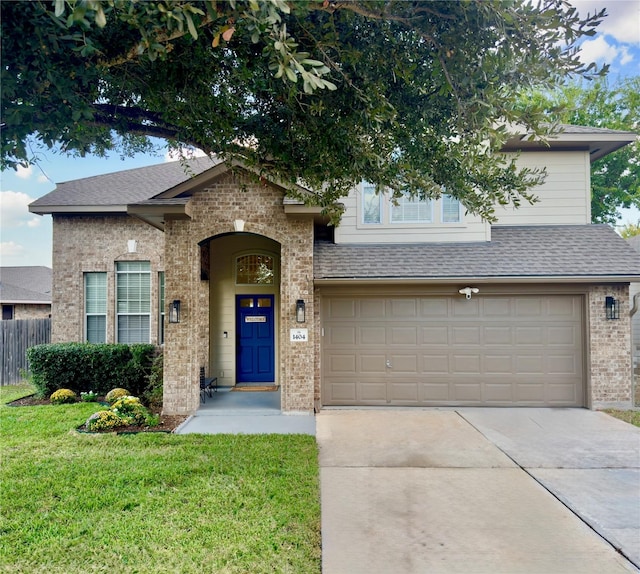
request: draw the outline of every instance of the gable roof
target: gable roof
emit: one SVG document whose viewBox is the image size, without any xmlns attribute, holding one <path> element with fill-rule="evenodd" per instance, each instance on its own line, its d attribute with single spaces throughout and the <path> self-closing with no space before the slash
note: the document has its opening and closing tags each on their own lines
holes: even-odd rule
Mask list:
<svg viewBox="0 0 640 574">
<path fill-rule="evenodd" d="M 515 133 L 506 143 L 502 151 L 543 151 L 548 150 L 569 151 L 588 150 L 590 155 L 590 161 L 593 162 L 637 140 L 639 136 L 633 132 L 585 126 L 578 126 L 566 124 L 560 124 L 561 132 L 552 137 L 545 143 L 538 141 L 528 141 L 529 133 Z"/>
<path fill-rule="evenodd" d="M 60 213 L 126 213 L 128 204 L 147 200 L 196 176 L 221 163 L 208 157 L 200 157 L 187 160 L 186 164 L 180 161 L 169 162 L 74 180 L 57 184 L 52 192 L 36 200 L 29 205 L 29 211 L 37 214 Z"/>
<path fill-rule="evenodd" d="M 51 304 L 52 269 L 44 266 L 26 266 L 18 267 L 0 267 L 0 302 L 4 304 L 16 304 L 20 303 L 43 304 Z"/>
<path fill-rule="evenodd" d="M 314 277 L 316 282 L 324 283 L 359 282 L 444 282 L 451 281 L 500 282 L 571 281 L 626 282 L 640 278 L 640 256 L 609 225 L 566 225 L 562 226 L 493 226 L 491 242 L 453 243 L 348 245 L 317 242 L 314 251 Z"/>
</svg>

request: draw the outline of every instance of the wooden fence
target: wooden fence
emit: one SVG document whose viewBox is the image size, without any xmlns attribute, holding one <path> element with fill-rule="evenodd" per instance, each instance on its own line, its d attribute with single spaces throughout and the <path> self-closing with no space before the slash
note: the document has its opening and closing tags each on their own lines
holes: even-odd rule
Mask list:
<svg viewBox="0 0 640 574">
<path fill-rule="evenodd" d="M 28 367 L 26 353 L 28 348 L 37 344 L 50 343 L 51 319 L 13 320 L 6 320 L 0 321 L 0 385 L 17 384 L 21 379 L 20 370 L 26 371 Z"/>
</svg>

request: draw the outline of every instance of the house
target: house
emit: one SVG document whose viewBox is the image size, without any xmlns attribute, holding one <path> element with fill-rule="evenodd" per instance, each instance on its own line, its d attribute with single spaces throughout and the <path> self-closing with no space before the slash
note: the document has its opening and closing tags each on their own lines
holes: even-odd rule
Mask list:
<svg viewBox="0 0 640 574">
<path fill-rule="evenodd" d="M 51 301 L 52 269 L 44 266 L 17 266 L 15 267 L 0 267 L 0 305 L 2 309 L 2 320 L 12 320 L 49 318 L 51 314 Z"/>
<path fill-rule="evenodd" d="M 223 386 L 257 383 L 280 385 L 282 412 L 309 413 L 326 406 L 525 406 L 594 407 L 631 404 L 631 356 L 628 283 L 640 279 L 640 257 L 608 226 L 590 224 L 590 162 L 635 140 L 634 133 L 568 126 L 544 147 L 517 133 L 507 143 L 502 153 L 517 153 L 520 165 L 547 168 L 548 178 L 536 191 L 540 202 L 518 208 L 498 207 L 496 225 L 466 213 L 458 201 L 446 195 L 436 200 L 401 199 L 396 205 L 364 181 L 344 201 L 345 210 L 340 225 L 331 229 L 320 210 L 288 197 L 277 182 L 264 181 L 241 166 L 204 159 L 189 160 L 188 175 L 179 163 L 170 163 L 62 183 L 29 206 L 32 213 L 53 215 L 53 341 L 150 342 L 165 346 L 164 410 L 168 413 L 193 413 L 199 406 L 199 370 L 201 366 Z"/>
</svg>

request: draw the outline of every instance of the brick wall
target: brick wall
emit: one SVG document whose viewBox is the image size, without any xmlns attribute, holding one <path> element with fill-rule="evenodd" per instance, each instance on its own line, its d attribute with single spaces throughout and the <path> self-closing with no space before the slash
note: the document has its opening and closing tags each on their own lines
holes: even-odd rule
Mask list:
<svg viewBox="0 0 640 574">
<path fill-rule="evenodd" d="M 158 271 L 164 271 L 163 233 L 141 221 L 125 215 L 84 216 L 53 215 L 52 333 L 52 342 L 84 341 L 84 272 L 107 272 L 107 342 L 115 342 L 115 261 L 151 261 L 151 298 L 152 304 L 150 325 L 151 343 L 158 343 Z M 137 253 L 129 253 L 127 243 L 131 239 L 137 240 Z"/>
<path fill-rule="evenodd" d="M 200 279 L 200 244 L 221 235 L 234 232 L 234 221 L 240 219 L 245 222 L 244 233 L 266 237 L 280 244 L 280 262 L 279 357 L 276 364 L 282 391 L 281 407 L 284 412 L 312 411 L 314 396 L 313 376 L 314 372 L 313 289 L 313 221 L 286 216 L 282 204 L 283 192 L 274 186 L 263 185 L 243 173 L 226 173 L 206 189 L 195 193 L 191 200 L 191 220 L 166 221 L 165 234 L 167 262 L 166 300 L 181 299 L 181 324 L 167 324 L 165 334 L 165 385 L 164 410 L 168 413 L 191 413 L 197 409 L 199 402 L 198 371 L 200 366 L 208 364 L 210 332 L 209 283 Z M 308 343 L 290 343 L 289 329 L 300 327 L 295 321 L 295 302 L 305 298 L 310 339 Z"/>
<path fill-rule="evenodd" d="M 13 318 L 16 320 L 21 320 L 38 319 L 49 318 L 51 315 L 51 304 L 13 304 Z"/>
<path fill-rule="evenodd" d="M 632 406 L 632 365 L 630 339 L 631 331 L 629 312 L 629 294 L 628 285 L 612 285 L 610 286 L 596 286 L 590 289 L 588 300 L 589 310 L 589 352 L 588 367 L 590 375 L 590 388 L 591 404 L 593 408 L 607 406 Z M 616 320 L 607 320 L 605 314 L 605 296 L 613 296 L 620 301 L 620 318 Z"/>
</svg>

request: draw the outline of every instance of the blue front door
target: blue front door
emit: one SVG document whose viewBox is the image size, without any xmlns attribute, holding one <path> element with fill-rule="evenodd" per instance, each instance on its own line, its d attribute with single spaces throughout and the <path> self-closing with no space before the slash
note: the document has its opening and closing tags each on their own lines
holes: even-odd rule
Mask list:
<svg viewBox="0 0 640 574">
<path fill-rule="evenodd" d="M 237 369 L 236 382 L 275 382 L 274 333 L 274 295 L 236 295 L 237 342 L 236 357 Z"/>
</svg>

